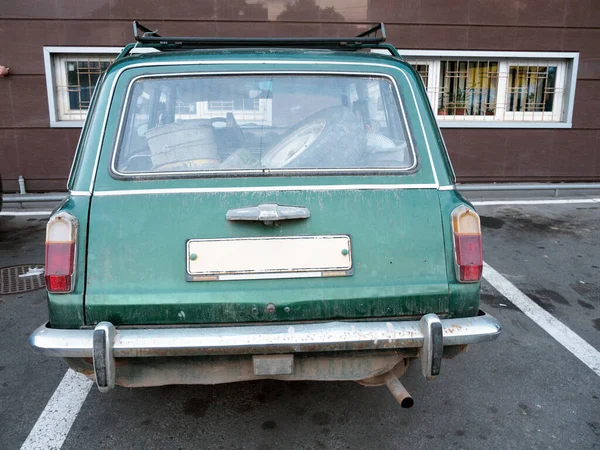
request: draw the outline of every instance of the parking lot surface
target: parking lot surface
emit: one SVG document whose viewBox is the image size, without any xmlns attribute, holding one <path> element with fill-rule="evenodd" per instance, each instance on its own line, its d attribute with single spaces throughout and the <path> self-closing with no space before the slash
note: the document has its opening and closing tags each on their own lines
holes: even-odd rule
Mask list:
<svg viewBox="0 0 600 450">
<path fill-rule="evenodd" d="M 367 388 L 354 383 L 296 382 L 263 381 L 213 386 L 174 386 L 140 389 L 119 388 L 102 395 L 92 386 L 63 443 L 62 449 L 193 449 L 280 449 L 515 448 L 600 448 L 600 376 L 486 281 L 482 283 L 482 308 L 502 321 L 503 334 L 494 342 L 472 346 L 466 353 L 442 363 L 441 375 L 434 381 L 424 380 L 416 363 L 401 380 L 415 399 L 415 406 L 407 411 L 400 408 L 385 387 Z M 477 207 L 482 217 L 485 262 L 534 302 L 596 349 L 600 350 L 600 203 L 568 203 L 564 204 L 490 205 Z M 66 366 L 60 361 L 35 354 L 27 346 L 27 336 L 47 319 L 44 289 L 0 297 L 0 449 L 18 449 L 25 442 L 65 374 Z M 0 221 L 0 267 L 43 263 L 45 217 L 1 216 Z"/>
</svg>

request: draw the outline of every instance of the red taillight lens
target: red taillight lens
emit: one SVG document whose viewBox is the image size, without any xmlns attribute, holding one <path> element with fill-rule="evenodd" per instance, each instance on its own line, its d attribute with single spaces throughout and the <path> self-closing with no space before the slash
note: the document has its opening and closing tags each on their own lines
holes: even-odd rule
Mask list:
<svg viewBox="0 0 600 450">
<path fill-rule="evenodd" d="M 52 293 L 67 293 L 72 291 L 74 287 L 75 265 L 75 254 L 78 224 L 77 220 L 71 215 L 67 213 L 59 213 L 51 218 L 47 226 L 46 241 L 45 276 L 47 290 Z"/>
<path fill-rule="evenodd" d="M 454 237 L 455 258 L 457 277 L 460 282 L 476 282 L 481 280 L 483 265 L 481 232 L 479 215 L 465 206 L 460 206 L 453 211 L 452 216 L 452 221 Z"/>
</svg>

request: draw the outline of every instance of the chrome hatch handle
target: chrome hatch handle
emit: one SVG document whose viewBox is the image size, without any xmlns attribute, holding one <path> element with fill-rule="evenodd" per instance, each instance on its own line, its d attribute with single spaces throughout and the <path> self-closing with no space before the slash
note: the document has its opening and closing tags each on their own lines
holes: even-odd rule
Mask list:
<svg viewBox="0 0 600 450">
<path fill-rule="evenodd" d="M 305 219 L 310 217 L 310 211 L 305 207 L 279 205 L 275 203 L 268 203 L 266 204 L 260 204 L 256 206 L 233 209 L 228 210 L 226 214 L 226 219 L 232 221 L 261 221 L 266 225 L 271 225 L 276 221 L 298 219 Z"/>
</svg>

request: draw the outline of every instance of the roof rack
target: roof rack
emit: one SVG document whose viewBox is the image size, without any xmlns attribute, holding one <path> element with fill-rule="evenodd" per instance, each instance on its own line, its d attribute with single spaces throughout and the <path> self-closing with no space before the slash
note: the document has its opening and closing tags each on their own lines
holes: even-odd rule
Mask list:
<svg viewBox="0 0 600 450">
<path fill-rule="evenodd" d="M 379 23 L 366 31 L 354 37 L 334 37 L 254 38 L 226 37 L 176 37 L 159 35 L 156 30 L 151 30 L 134 20 L 133 27 L 135 40 L 139 43 L 162 50 L 201 49 L 214 48 L 269 47 L 318 48 L 327 49 L 356 50 L 364 48 L 386 48 L 395 56 L 400 57 L 395 48 L 388 44 L 383 44 L 386 40 L 385 28 L 383 23 Z M 119 57 L 126 56 L 130 51 L 124 52 Z"/>
</svg>

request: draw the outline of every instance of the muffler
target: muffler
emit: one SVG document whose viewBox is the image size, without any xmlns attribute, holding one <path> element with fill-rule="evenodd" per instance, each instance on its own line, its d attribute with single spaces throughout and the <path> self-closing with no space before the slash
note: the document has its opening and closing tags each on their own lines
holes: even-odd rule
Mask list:
<svg viewBox="0 0 600 450">
<path fill-rule="evenodd" d="M 392 371 L 389 371 L 385 378 L 386 385 L 399 404 L 403 408 L 410 408 L 415 404 L 413 399 L 407 390 Z"/>
</svg>

